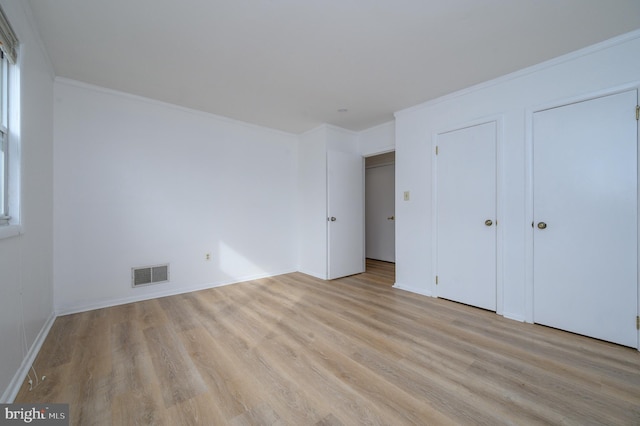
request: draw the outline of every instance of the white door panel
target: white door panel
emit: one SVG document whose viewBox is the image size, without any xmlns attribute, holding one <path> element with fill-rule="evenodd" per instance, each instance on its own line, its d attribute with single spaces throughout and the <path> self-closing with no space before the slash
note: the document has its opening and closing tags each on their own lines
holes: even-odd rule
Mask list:
<svg viewBox="0 0 640 426">
<path fill-rule="evenodd" d="M 390 262 L 395 262 L 395 168 L 393 164 L 368 168 L 365 173 L 366 188 L 365 192 L 366 230 L 366 257 L 368 258 Z"/>
<path fill-rule="evenodd" d="M 436 288 L 437 296 L 495 311 L 496 307 L 496 160 L 497 126 L 496 122 L 490 122 L 438 135 L 437 176 L 437 266 L 438 284 Z"/>
<path fill-rule="evenodd" d="M 365 267 L 364 254 L 364 205 L 363 158 L 357 154 L 335 151 L 328 151 L 327 156 L 328 201 L 327 205 L 328 249 L 328 278 L 332 279 L 364 272 Z"/>
<path fill-rule="evenodd" d="M 638 95 L 635 90 L 534 113 L 533 163 L 534 235 L 533 239 L 534 322 L 629 346 L 637 347 L 638 335 L 635 326 L 638 299 L 637 290 L 637 123 L 634 114 Z"/>
</svg>

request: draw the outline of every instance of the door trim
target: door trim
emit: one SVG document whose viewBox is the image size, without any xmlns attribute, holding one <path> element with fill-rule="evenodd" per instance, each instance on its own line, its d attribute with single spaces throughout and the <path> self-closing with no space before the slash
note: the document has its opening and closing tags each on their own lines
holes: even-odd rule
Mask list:
<svg viewBox="0 0 640 426">
<path fill-rule="evenodd" d="M 430 283 L 427 283 L 426 288 L 432 288 L 431 295 L 438 298 L 438 291 L 435 283 L 438 273 L 437 269 L 438 261 L 437 255 L 438 239 L 437 231 L 438 217 L 438 190 L 438 164 L 435 152 L 439 135 L 484 124 L 496 123 L 496 220 L 498 224 L 496 231 L 496 314 L 504 315 L 503 307 L 504 303 L 504 283 L 503 279 L 504 273 L 503 251 L 504 247 L 503 240 L 504 218 L 503 212 L 505 191 L 504 186 L 505 179 L 503 177 L 504 115 L 500 114 L 487 116 L 474 120 L 447 126 L 437 130 L 431 136 L 431 164 L 432 174 L 431 178 L 432 184 L 431 192 L 432 220 L 431 226 L 432 232 L 431 240 L 432 252 L 431 264 L 433 273 Z"/>
<path fill-rule="evenodd" d="M 590 92 L 526 108 L 525 113 L 525 150 L 524 154 L 525 182 L 525 284 L 525 322 L 534 323 L 534 280 L 533 273 L 534 265 L 533 252 L 534 230 L 531 225 L 534 221 L 533 188 L 533 143 L 534 139 L 533 130 L 533 122 L 535 113 L 555 108 L 592 100 L 633 90 L 640 96 L 640 80 L 629 84 L 615 86 L 607 89 Z M 640 315 L 640 214 L 638 214 L 638 232 L 639 256 L 638 262 L 637 302 L 638 310 L 636 315 Z M 640 213 L 640 146 L 638 152 L 638 210 Z M 640 145 L 640 122 L 638 122 L 637 145 Z M 640 350 L 640 330 L 638 330 L 638 345 L 636 349 Z"/>
</svg>

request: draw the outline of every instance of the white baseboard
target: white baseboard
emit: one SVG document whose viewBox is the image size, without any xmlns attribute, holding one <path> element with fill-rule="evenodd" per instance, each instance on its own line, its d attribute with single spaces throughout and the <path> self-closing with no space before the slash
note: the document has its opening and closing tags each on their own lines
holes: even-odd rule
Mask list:
<svg viewBox="0 0 640 426">
<path fill-rule="evenodd" d="M 87 303 L 82 303 L 59 306 L 56 307 L 56 315 L 60 316 L 94 310 L 147 300 L 187 293 L 214 288 L 243 282 L 256 280 L 294 272 L 296 270 L 287 270 L 282 272 L 263 274 L 259 274 L 242 277 L 236 280 L 213 283 L 209 283 L 196 286 L 183 287 L 173 288 L 169 290 L 164 290 L 156 292 L 122 298 L 117 298 L 109 299 Z"/>
<path fill-rule="evenodd" d="M 522 315 L 505 312 L 503 312 L 502 316 L 505 318 L 513 320 L 520 322 L 526 322 L 524 316 Z"/>
<path fill-rule="evenodd" d="M 20 367 L 16 372 L 9 385 L 0 399 L 0 403 L 13 403 L 21 387 L 43 344 L 56 318 L 56 314 L 52 313 L 43 326 L 25 357 Z"/>
<path fill-rule="evenodd" d="M 298 272 L 323 280 L 327 280 L 328 279 L 326 275 L 326 273 L 320 273 L 316 271 L 309 270 L 303 269 L 298 269 L 297 273 Z"/>
<path fill-rule="evenodd" d="M 426 296 L 432 297 L 432 296 L 431 292 L 418 288 L 406 285 L 399 283 L 395 283 L 392 288 L 395 288 L 414 293 L 420 294 Z"/>
</svg>

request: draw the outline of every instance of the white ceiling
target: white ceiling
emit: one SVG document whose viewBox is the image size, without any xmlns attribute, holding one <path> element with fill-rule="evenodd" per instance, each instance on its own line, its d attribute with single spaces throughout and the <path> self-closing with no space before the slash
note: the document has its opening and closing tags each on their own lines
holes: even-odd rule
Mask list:
<svg viewBox="0 0 640 426">
<path fill-rule="evenodd" d="M 640 28 L 640 1 L 636 0 L 28 0 L 55 69 L 56 75 L 298 134 L 325 122 L 349 129 L 361 130 L 393 119 L 393 112 Z"/>
</svg>

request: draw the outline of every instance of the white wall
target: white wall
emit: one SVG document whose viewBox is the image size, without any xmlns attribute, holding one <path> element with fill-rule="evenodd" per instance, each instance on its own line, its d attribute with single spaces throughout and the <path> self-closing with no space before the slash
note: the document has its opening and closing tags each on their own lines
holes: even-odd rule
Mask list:
<svg viewBox="0 0 640 426">
<path fill-rule="evenodd" d="M 527 207 L 526 145 L 531 132 L 527 126 L 534 110 L 539 107 L 557 105 L 627 85 L 640 84 L 640 32 L 636 32 L 567 56 L 437 100 L 396 113 L 396 164 L 397 194 L 411 190 L 411 201 L 398 200 L 396 206 L 397 284 L 402 287 L 427 294 L 432 294 L 433 279 L 432 254 L 432 137 L 439 131 L 460 127 L 484 117 L 499 117 L 503 124 L 499 157 L 500 200 L 498 216 L 503 237 L 501 241 L 501 261 L 504 287 L 503 312 L 505 316 L 521 320 L 533 320 L 528 308 L 531 304 L 527 284 L 530 259 L 527 236 L 530 231 L 531 213 Z"/>
<path fill-rule="evenodd" d="M 304 273 L 323 279 L 327 279 L 327 236 L 326 221 L 327 199 L 327 164 L 326 160 L 327 140 L 327 126 L 320 126 L 301 135 L 299 144 L 298 175 L 298 225 L 299 247 L 298 270 Z"/>
<path fill-rule="evenodd" d="M 365 157 L 395 150 L 395 122 L 391 121 L 365 130 L 359 133 L 358 138 L 358 151 Z"/>
<path fill-rule="evenodd" d="M 296 205 L 297 187 L 297 136 L 65 80 L 55 82 L 54 181 L 55 198 L 54 269 L 55 305 L 58 312 L 76 311 L 294 271 L 297 265 Z M 171 282 L 132 289 L 130 267 L 170 263 Z M 205 253 L 212 253 L 212 261 L 205 261 Z"/>
<path fill-rule="evenodd" d="M 359 137 L 359 133 L 345 129 L 330 125 L 323 125 L 326 129 L 327 145 L 327 151 L 338 151 L 350 153 L 359 153 L 359 145 L 358 141 Z"/>
<path fill-rule="evenodd" d="M 19 64 L 20 70 L 20 125 L 19 129 L 21 149 L 21 219 L 23 234 L 14 237 L 0 240 L 0 384 L 1 402 L 12 401 L 44 335 L 53 319 L 52 254 L 52 195 L 53 163 L 52 159 L 53 105 L 53 70 L 42 47 L 40 38 L 32 23 L 32 18 L 26 2 L 0 0 L 3 9 L 20 40 Z"/>
</svg>

